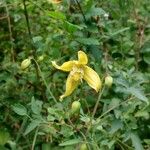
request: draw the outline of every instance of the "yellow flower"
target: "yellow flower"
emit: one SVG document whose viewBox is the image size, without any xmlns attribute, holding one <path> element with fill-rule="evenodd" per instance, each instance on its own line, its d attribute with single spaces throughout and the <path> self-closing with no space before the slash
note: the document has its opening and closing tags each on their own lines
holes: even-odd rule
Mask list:
<svg viewBox="0 0 150 150">
<path fill-rule="evenodd" d="M 82 51 L 78 51 L 78 60 L 76 60 L 68 61 L 64 63 L 60 66 L 57 65 L 55 61 L 52 61 L 52 65 L 56 68 L 63 71 L 68 72 L 70 72 L 66 82 L 66 89 L 65 93 L 61 96 L 60 97 L 61 100 L 65 97 L 70 95 L 75 89 L 82 80 L 83 78 L 88 84 L 88 85 L 98 92 L 101 88 L 101 86 L 102 84 L 98 74 L 91 68 L 87 66 L 88 60 L 87 55 Z"/>
</svg>

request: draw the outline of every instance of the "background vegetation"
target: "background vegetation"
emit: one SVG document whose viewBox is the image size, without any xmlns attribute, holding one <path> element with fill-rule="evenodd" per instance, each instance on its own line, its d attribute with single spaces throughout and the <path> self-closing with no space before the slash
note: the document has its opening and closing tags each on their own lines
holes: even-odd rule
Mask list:
<svg viewBox="0 0 150 150">
<path fill-rule="evenodd" d="M 75 150 L 73 149 L 90 150 L 150 150 L 150 70 L 150 0 L 94 0 L 64 0 L 58 4 L 54 4 L 49 0 L 1 0 L 0 3 L 0 110 L 0 150 L 52 150 Z M 103 88 L 98 94 L 89 87 L 85 82 L 81 84 L 72 95 L 60 102 L 59 97 L 65 90 L 65 85 L 67 74 L 57 70 L 52 66 L 51 61 L 56 60 L 60 64 L 71 59 L 76 59 L 76 55 L 79 50 L 83 50 L 88 55 L 89 61 L 89 66 L 96 70 L 103 82 Z M 71 106 L 73 101 L 79 101 L 81 104 L 80 112 L 71 113 L 72 110 Z M 113 85 L 109 88 L 104 84 L 104 80 L 107 75 L 113 76 Z M 21 62 L 26 59 L 31 59 L 31 64 L 25 69 L 21 69 Z M 96 113 L 93 115 L 94 108 L 97 101 L 99 102 Z"/>
</svg>

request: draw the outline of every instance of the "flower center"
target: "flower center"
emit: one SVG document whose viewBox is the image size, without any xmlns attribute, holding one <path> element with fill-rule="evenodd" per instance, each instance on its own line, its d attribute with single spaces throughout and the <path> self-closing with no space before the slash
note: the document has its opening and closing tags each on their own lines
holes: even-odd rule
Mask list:
<svg viewBox="0 0 150 150">
<path fill-rule="evenodd" d="M 71 72 L 70 73 L 74 80 L 76 81 L 81 80 L 81 82 L 84 74 L 82 67 L 74 66 Z"/>
</svg>

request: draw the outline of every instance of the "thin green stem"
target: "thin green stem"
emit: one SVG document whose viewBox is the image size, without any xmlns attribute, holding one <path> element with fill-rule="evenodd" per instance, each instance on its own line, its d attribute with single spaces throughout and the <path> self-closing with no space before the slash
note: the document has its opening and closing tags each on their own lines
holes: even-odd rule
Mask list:
<svg viewBox="0 0 150 150">
<path fill-rule="evenodd" d="M 117 139 L 118 142 L 123 145 L 123 146 L 128 148 L 128 150 L 134 150 L 134 149 L 125 143 L 123 142 L 119 139 Z"/>
<path fill-rule="evenodd" d="M 96 113 L 100 100 L 105 88 L 105 87 L 104 85 L 102 89 L 99 93 L 99 95 L 96 103 L 92 114 L 92 119 L 93 119 Z"/>
<path fill-rule="evenodd" d="M 31 150 L 34 150 L 35 144 L 37 137 L 39 129 L 39 127 L 36 128 L 38 129 L 36 129 L 33 141 L 32 145 Z"/>
<path fill-rule="evenodd" d="M 83 17 L 85 24 L 87 22 L 86 19 L 85 15 L 80 4 L 78 0 L 74 0 L 77 4 L 80 11 Z"/>
<path fill-rule="evenodd" d="M 85 142 L 85 143 L 89 143 L 87 141 L 86 135 L 83 133 L 82 132 L 82 131 L 79 131 L 81 135 L 82 135 Z M 91 150 L 90 146 L 87 144 L 88 150 Z"/>
<path fill-rule="evenodd" d="M 106 115 L 111 111 L 123 104 L 126 103 L 126 102 L 131 100 L 135 98 L 136 97 L 131 97 L 126 100 L 115 106 L 109 109 L 105 112 L 99 117 L 98 116 L 97 120 L 100 119 Z"/>
<path fill-rule="evenodd" d="M 21 128 L 20 128 L 16 138 L 16 141 L 14 142 L 18 143 L 19 140 L 24 129 L 26 123 L 28 119 L 28 117 L 25 117 L 23 120 L 22 125 L 21 123 Z"/>
<path fill-rule="evenodd" d="M 48 86 L 48 85 L 41 70 L 40 67 L 37 62 L 33 57 L 32 59 L 35 63 L 36 64 L 40 75 L 48 91 L 50 95 L 53 99 L 56 104 L 58 103 L 56 99 Z"/>
<path fill-rule="evenodd" d="M 87 134 L 92 125 L 92 122 L 96 113 L 100 100 L 105 88 L 105 87 L 104 85 L 102 89 L 99 93 L 98 98 L 96 103 L 94 107 L 94 108 L 91 119 L 90 118 L 90 123 L 88 128 L 87 129 L 86 134 Z"/>
</svg>

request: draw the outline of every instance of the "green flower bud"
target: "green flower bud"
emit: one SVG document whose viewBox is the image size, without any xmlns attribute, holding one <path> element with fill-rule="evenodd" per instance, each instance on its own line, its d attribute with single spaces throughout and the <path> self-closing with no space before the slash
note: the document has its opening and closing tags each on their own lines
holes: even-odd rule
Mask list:
<svg viewBox="0 0 150 150">
<path fill-rule="evenodd" d="M 81 143 L 80 150 L 88 150 L 88 148 L 86 144 L 84 142 L 82 145 Z"/>
<path fill-rule="evenodd" d="M 111 87 L 113 82 L 113 78 L 109 75 L 105 77 L 105 84 L 107 87 Z"/>
<path fill-rule="evenodd" d="M 31 63 L 31 59 L 28 58 L 28 59 L 23 60 L 21 64 L 21 69 L 23 70 L 27 68 L 28 68 Z"/>
<path fill-rule="evenodd" d="M 38 57 L 38 61 L 43 61 L 44 57 L 44 55 L 42 55 Z"/>
<path fill-rule="evenodd" d="M 81 105 L 79 101 L 74 101 L 71 106 L 71 110 L 72 114 L 75 113 L 79 112 L 80 110 Z"/>
</svg>

